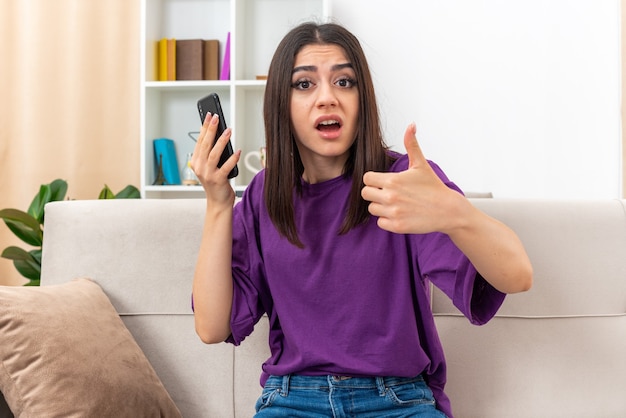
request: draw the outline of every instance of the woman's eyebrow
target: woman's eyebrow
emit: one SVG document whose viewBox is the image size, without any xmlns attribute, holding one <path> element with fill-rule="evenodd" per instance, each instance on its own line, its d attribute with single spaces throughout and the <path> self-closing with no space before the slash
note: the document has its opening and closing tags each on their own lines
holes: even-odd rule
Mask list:
<svg viewBox="0 0 626 418">
<path fill-rule="evenodd" d="M 317 71 L 317 67 L 315 66 L 298 66 L 300 67 L 296 67 L 292 70 L 292 74 L 299 72 L 315 72 Z"/>
<path fill-rule="evenodd" d="M 353 67 L 352 63 L 347 62 L 349 63 L 338 64 L 334 65 L 331 69 L 333 70 L 331 71 L 336 71 L 341 70 L 345 68 L 353 68 Z"/>
<path fill-rule="evenodd" d="M 317 66 L 310 65 L 306 65 L 304 66 L 300 66 L 296 67 L 292 70 L 292 74 L 299 72 L 315 72 L 318 70 Z M 340 64 L 336 64 L 331 67 L 331 71 L 336 71 L 341 70 L 345 68 L 353 68 L 353 65 L 350 63 L 344 63 Z"/>
</svg>

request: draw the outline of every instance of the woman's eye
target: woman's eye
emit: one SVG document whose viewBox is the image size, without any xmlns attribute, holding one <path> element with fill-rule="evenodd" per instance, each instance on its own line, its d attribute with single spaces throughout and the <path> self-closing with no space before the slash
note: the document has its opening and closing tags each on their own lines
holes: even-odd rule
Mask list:
<svg viewBox="0 0 626 418">
<path fill-rule="evenodd" d="M 338 86 L 346 88 L 350 88 L 356 85 L 356 81 L 354 79 L 348 78 L 343 78 L 339 80 L 338 79 L 337 84 Z"/>
<path fill-rule="evenodd" d="M 310 88 L 312 84 L 311 81 L 307 80 L 298 80 L 292 84 L 292 87 L 299 90 L 305 90 Z"/>
</svg>

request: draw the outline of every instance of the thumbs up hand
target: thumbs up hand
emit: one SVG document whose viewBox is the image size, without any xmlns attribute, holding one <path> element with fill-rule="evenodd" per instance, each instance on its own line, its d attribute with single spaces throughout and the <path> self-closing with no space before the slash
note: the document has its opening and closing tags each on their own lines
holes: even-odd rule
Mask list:
<svg viewBox="0 0 626 418">
<path fill-rule="evenodd" d="M 405 132 L 404 143 L 409 159 L 408 169 L 402 172 L 392 173 L 368 172 L 364 175 L 363 179 L 365 186 L 362 190 L 361 194 L 364 199 L 371 202 L 369 206 L 369 212 L 373 215 L 378 217 L 378 225 L 383 229 L 398 233 L 418 233 L 441 232 L 446 233 L 457 226 L 462 217 L 463 208 L 470 203 L 458 192 L 449 188 L 441 181 L 424 156 L 416 138 L 416 125 L 411 123 Z"/>
</svg>

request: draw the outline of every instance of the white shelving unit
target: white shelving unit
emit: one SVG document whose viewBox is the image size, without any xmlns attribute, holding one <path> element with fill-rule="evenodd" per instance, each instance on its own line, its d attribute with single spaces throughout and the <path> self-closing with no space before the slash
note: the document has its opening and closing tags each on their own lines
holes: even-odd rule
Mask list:
<svg viewBox="0 0 626 418">
<path fill-rule="evenodd" d="M 154 186 L 156 171 L 152 139 L 164 137 L 174 139 L 179 167 L 182 171 L 187 153 L 192 152 L 195 145 L 187 133 L 199 131 L 201 125 L 196 106 L 197 100 L 211 92 L 219 93 L 227 124 L 233 129 L 232 143 L 235 149 L 242 149 L 243 155 L 264 145 L 262 107 L 265 82 L 256 80 L 256 75 L 266 75 L 272 55 L 279 41 L 294 26 L 307 20 L 325 21 L 329 14 L 328 0 L 141 0 L 141 57 L 140 126 L 141 190 L 143 198 L 181 198 L 204 197 L 201 186 Z M 231 32 L 231 61 L 230 81 L 157 81 L 157 43 L 160 38 L 190 39 L 218 39 L 220 43 L 220 72 L 222 65 L 227 36 Z M 233 180 L 233 185 L 238 192 L 244 189 L 253 175 L 239 162 L 240 175 Z"/>
</svg>

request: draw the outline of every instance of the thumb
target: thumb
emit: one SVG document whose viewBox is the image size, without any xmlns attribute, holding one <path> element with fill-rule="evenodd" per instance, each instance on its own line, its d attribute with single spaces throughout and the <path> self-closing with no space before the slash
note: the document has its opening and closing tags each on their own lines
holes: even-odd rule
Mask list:
<svg viewBox="0 0 626 418">
<path fill-rule="evenodd" d="M 408 155 L 409 159 L 409 168 L 421 165 L 422 163 L 427 162 L 418 143 L 416 136 L 416 126 L 414 122 L 407 127 L 405 132 L 404 139 L 404 145 Z"/>
</svg>

